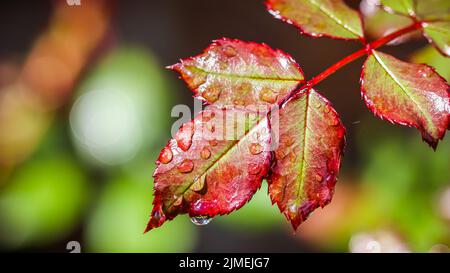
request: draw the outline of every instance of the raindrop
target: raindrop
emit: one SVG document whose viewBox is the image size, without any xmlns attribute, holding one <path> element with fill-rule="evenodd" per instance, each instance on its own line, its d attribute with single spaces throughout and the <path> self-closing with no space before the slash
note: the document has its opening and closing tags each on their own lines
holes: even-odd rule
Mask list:
<svg viewBox="0 0 450 273">
<path fill-rule="evenodd" d="M 197 192 L 201 191 L 204 187 L 206 182 L 206 175 L 201 175 L 203 176 L 197 177 L 194 180 L 194 182 L 190 187 L 191 190 Z"/>
<path fill-rule="evenodd" d="M 262 146 L 260 144 L 256 143 L 252 143 L 249 148 L 249 149 L 251 153 L 251 154 L 256 155 L 261 153 L 262 151 Z"/>
<path fill-rule="evenodd" d="M 200 154 L 202 159 L 207 159 L 211 156 L 211 152 L 210 152 L 209 148 L 205 147 L 201 150 Z"/>
<path fill-rule="evenodd" d="M 173 154 L 170 148 L 169 147 L 165 147 L 161 152 L 159 156 L 159 161 L 164 164 L 168 164 L 172 160 L 173 156 Z"/>
<path fill-rule="evenodd" d="M 221 60 L 218 61 L 220 70 L 226 70 L 228 67 L 228 63 L 225 61 L 219 61 Z"/>
<path fill-rule="evenodd" d="M 207 122 L 214 118 L 215 116 L 215 112 L 208 111 L 204 111 L 202 114 L 202 120 L 203 122 Z"/>
<path fill-rule="evenodd" d="M 209 224 L 211 222 L 212 218 L 208 216 L 195 216 L 190 218 L 192 223 L 196 225 L 202 226 L 205 225 Z"/>
<path fill-rule="evenodd" d="M 215 102 L 219 99 L 220 95 L 220 88 L 216 87 L 218 86 L 211 85 L 207 90 L 202 93 L 202 97 L 206 100 L 211 103 Z"/>
<path fill-rule="evenodd" d="M 180 129 L 180 130 L 175 137 L 178 147 L 180 147 L 183 151 L 187 151 L 190 147 L 192 144 L 192 139 L 194 132 L 194 126 L 193 122 L 188 122 L 190 123 L 183 124 L 183 125 Z"/>
<path fill-rule="evenodd" d="M 427 78 L 431 76 L 432 75 L 431 71 L 427 70 L 419 70 L 419 74 L 424 78 Z"/>
<path fill-rule="evenodd" d="M 209 141 L 209 144 L 212 146 L 217 146 L 218 145 L 218 141 L 214 139 L 213 139 Z"/>
<path fill-rule="evenodd" d="M 177 167 L 178 171 L 182 173 L 188 173 L 192 171 L 194 167 L 194 162 L 193 164 L 192 160 L 186 159 L 184 161 L 180 163 Z"/>
<path fill-rule="evenodd" d="M 207 129 L 211 132 L 214 133 L 215 129 L 215 125 L 211 122 L 210 122 L 206 124 Z"/>
<path fill-rule="evenodd" d="M 229 58 L 231 58 L 237 55 L 237 50 L 232 46 L 228 45 L 223 48 L 223 50 L 224 54 Z"/>
<path fill-rule="evenodd" d="M 237 106 L 244 106 L 245 104 L 245 103 L 242 99 L 238 98 L 237 98 L 233 100 L 233 104 Z"/>
<path fill-rule="evenodd" d="M 332 126 L 336 126 L 340 123 L 339 122 L 336 118 L 331 118 L 328 123 L 328 124 Z"/>
<path fill-rule="evenodd" d="M 262 90 L 260 94 L 260 99 L 263 101 L 270 103 L 275 103 L 277 99 L 277 95 L 272 91 L 268 88 L 266 88 Z"/>
</svg>

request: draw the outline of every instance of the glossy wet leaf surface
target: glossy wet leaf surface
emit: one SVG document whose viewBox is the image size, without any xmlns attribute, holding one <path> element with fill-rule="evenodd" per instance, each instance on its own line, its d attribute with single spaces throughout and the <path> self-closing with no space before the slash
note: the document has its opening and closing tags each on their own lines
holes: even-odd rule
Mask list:
<svg viewBox="0 0 450 273">
<path fill-rule="evenodd" d="M 239 208 L 247 202 L 261 185 L 261 180 L 267 173 L 270 161 L 270 137 L 268 120 L 264 117 L 252 116 L 249 112 L 238 109 L 217 109 L 211 107 L 201 113 L 192 121 L 183 125 L 174 137 L 161 152 L 154 175 L 155 180 L 154 191 L 154 206 L 147 230 L 157 227 L 179 214 L 188 213 L 196 224 L 204 218 L 227 214 Z"/>
<path fill-rule="evenodd" d="M 294 25 L 300 29 L 302 33 L 317 37 L 326 36 L 339 39 L 359 39 L 363 37 L 362 24 L 358 12 L 350 8 L 342 0 L 268 0 L 266 3 L 268 9 L 275 17 Z"/>
<path fill-rule="evenodd" d="M 442 139 L 449 125 L 450 109 L 449 92 L 448 85 L 445 80 L 436 73 L 433 68 L 423 64 L 413 64 L 404 62 L 389 55 L 376 51 L 372 51 L 372 53 L 367 59 L 364 65 L 362 80 L 362 93 L 366 104 L 371 111 L 380 118 L 388 120 L 393 123 L 416 127 L 422 134 L 422 138 L 434 148 L 436 148 L 438 141 Z"/>
<path fill-rule="evenodd" d="M 341 155 L 343 151 L 345 130 L 337 114 L 328 101 L 312 89 L 305 90 L 297 96 L 289 100 L 280 110 L 279 122 L 280 134 L 279 145 L 275 152 L 275 163 L 271 170 L 269 191 L 272 201 L 277 204 L 281 211 L 291 223 L 295 230 L 301 222 L 306 220 L 310 213 L 318 207 L 323 207 L 329 203 L 333 195 L 336 179 L 340 166 Z"/>
<path fill-rule="evenodd" d="M 302 71 L 291 57 L 279 50 L 275 50 L 264 44 L 251 43 L 238 40 L 223 39 L 215 41 L 201 54 L 192 58 L 184 59 L 170 68 L 177 71 L 188 85 L 194 91 L 195 96 L 209 103 L 218 106 L 236 105 L 240 106 L 255 105 L 270 105 L 279 101 L 299 84 L 303 82 L 304 78 Z"/>
</svg>

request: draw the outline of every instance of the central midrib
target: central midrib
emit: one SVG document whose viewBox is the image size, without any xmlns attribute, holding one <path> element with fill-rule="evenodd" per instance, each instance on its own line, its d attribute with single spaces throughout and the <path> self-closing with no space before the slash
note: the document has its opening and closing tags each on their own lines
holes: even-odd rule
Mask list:
<svg viewBox="0 0 450 273">
<path fill-rule="evenodd" d="M 225 73 L 218 72 L 205 70 L 205 69 L 194 66 L 189 66 L 191 70 L 196 70 L 202 73 L 209 74 L 217 76 L 232 78 L 247 79 L 262 81 L 277 81 L 296 82 L 300 82 L 304 80 L 304 77 L 298 78 L 290 78 L 270 77 L 266 77 L 258 75 L 244 75 Z"/>
<path fill-rule="evenodd" d="M 389 76 L 400 88 L 407 97 L 416 105 L 419 110 L 424 116 L 426 118 L 427 122 L 428 123 L 432 124 L 432 122 L 428 116 L 422 108 L 416 101 L 413 96 L 413 95 L 408 93 L 402 83 L 396 78 L 394 74 L 386 65 L 377 55 L 374 51 L 373 55 L 375 59 L 386 72 Z"/>
</svg>

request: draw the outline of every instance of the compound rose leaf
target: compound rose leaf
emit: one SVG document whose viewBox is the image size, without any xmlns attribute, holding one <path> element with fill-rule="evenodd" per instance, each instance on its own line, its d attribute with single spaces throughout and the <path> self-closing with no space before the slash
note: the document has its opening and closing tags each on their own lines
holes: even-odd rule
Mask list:
<svg viewBox="0 0 450 273">
<path fill-rule="evenodd" d="M 275 163 L 272 167 L 269 179 L 269 193 L 273 203 L 276 203 L 281 211 L 291 223 L 295 230 L 307 218 L 310 213 L 318 207 L 323 207 L 330 202 L 333 194 L 345 142 L 345 129 L 338 115 L 327 100 L 311 88 L 304 91 L 287 101 L 279 111 L 279 137 L 278 146 L 275 152 Z"/>
<path fill-rule="evenodd" d="M 346 40 L 353 39 L 361 39 L 363 36 L 363 31 L 361 19 L 357 11 L 350 8 L 341 0 L 269 0 L 265 3 L 269 11 L 273 16 L 297 27 L 303 33 L 315 37 L 320 37 L 325 36 L 333 38 Z"/>
<path fill-rule="evenodd" d="M 202 218 L 206 217 L 211 218 L 217 215 L 227 214 L 243 206 L 261 186 L 262 178 L 267 174 L 270 163 L 270 145 L 271 139 L 269 129 L 268 119 L 242 109 L 219 109 L 210 107 L 203 111 L 193 120 L 184 124 L 161 152 L 157 163 L 157 167 L 154 173 L 154 206 L 146 231 L 161 226 L 166 220 L 170 220 L 179 214 L 188 213 L 190 217 Z"/>
<path fill-rule="evenodd" d="M 450 57 L 450 21 L 437 21 L 435 22 L 426 22 L 422 24 L 423 28 L 423 32 L 425 36 L 429 41 L 429 42 L 433 44 L 438 51 L 445 56 Z"/>
<path fill-rule="evenodd" d="M 367 106 L 376 116 L 388 120 L 393 123 L 416 127 L 421 131 L 423 139 L 431 146 L 435 149 L 439 140 L 443 138 L 446 130 L 449 126 L 450 116 L 450 110 L 449 87 L 445 80 L 435 72 L 433 68 L 424 64 L 413 64 L 401 61 L 389 55 L 373 50 L 365 62 L 361 78 L 361 85 L 362 95 Z"/>
<path fill-rule="evenodd" d="M 206 103 L 218 106 L 236 105 L 240 106 L 255 105 L 271 105 L 282 100 L 291 91 L 304 81 L 304 74 L 294 60 L 288 55 L 279 50 L 275 50 L 266 45 L 223 38 L 215 41 L 201 54 L 192 58 L 184 59 L 179 63 L 169 67 L 178 72 L 187 84 L 194 92 L 196 97 L 203 99 Z"/>
</svg>

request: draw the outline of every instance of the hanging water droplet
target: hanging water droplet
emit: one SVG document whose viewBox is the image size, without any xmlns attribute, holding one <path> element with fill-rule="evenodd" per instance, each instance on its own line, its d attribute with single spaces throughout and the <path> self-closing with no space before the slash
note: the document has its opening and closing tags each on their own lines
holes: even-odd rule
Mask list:
<svg viewBox="0 0 450 273">
<path fill-rule="evenodd" d="M 252 143 L 249 148 L 249 149 L 251 153 L 251 154 L 256 155 L 261 153 L 262 151 L 262 146 L 258 143 Z"/>
<path fill-rule="evenodd" d="M 165 220 L 165 216 L 163 212 L 159 210 L 155 210 L 154 212 L 153 210 L 150 221 L 152 226 L 155 227 L 159 227 Z"/>
<path fill-rule="evenodd" d="M 210 152 L 209 148 L 205 147 L 201 150 L 200 154 L 201 158 L 206 160 L 207 159 L 211 156 L 211 152 Z"/>
<path fill-rule="evenodd" d="M 165 147 L 161 152 L 159 156 L 159 161 L 164 164 L 168 164 L 172 160 L 173 156 L 173 154 L 170 148 L 169 147 Z"/>
<path fill-rule="evenodd" d="M 182 173 L 188 173 L 192 171 L 194 167 L 194 164 L 192 160 L 186 159 L 180 163 L 177 167 L 178 171 Z"/>
<path fill-rule="evenodd" d="M 212 220 L 212 218 L 208 216 L 195 216 L 190 218 L 192 223 L 196 225 L 202 226 L 205 225 L 209 224 Z"/>
</svg>

